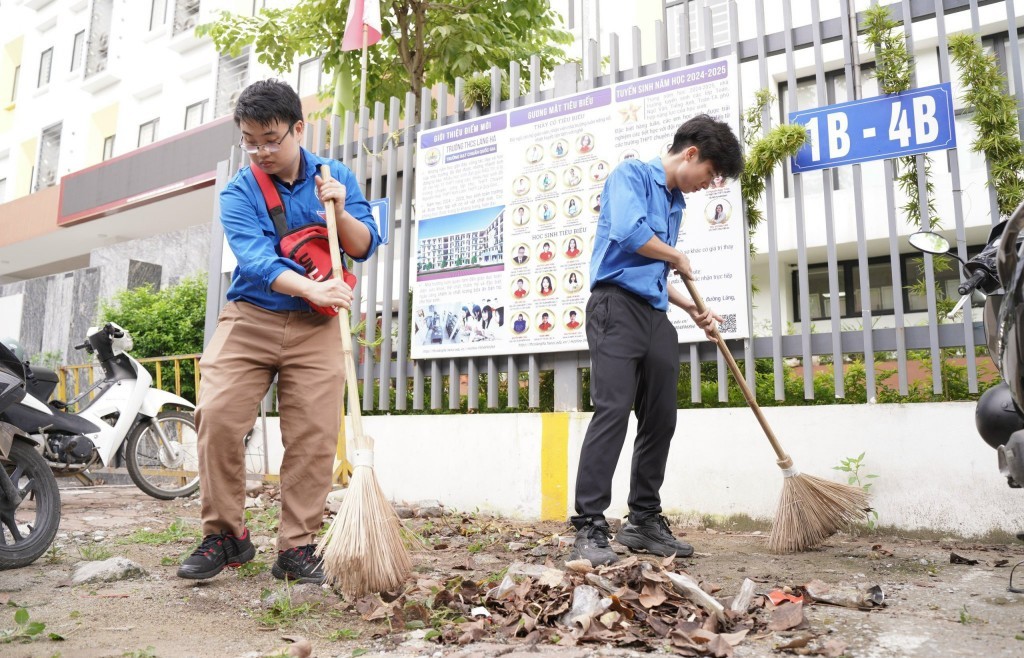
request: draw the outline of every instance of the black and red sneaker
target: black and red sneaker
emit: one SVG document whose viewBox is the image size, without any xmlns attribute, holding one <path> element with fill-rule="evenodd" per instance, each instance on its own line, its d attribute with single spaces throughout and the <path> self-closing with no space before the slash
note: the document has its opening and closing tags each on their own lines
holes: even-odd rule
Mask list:
<svg viewBox="0 0 1024 658">
<path fill-rule="evenodd" d="M 283 579 L 302 583 L 323 584 L 325 580 L 325 575 L 322 569 L 322 561 L 313 555 L 316 549 L 315 543 L 302 546 L 294 547 L 280 552 L 271 570 L 273 576 L 278 579 Z"/>
<path fill-rule="evenodd" d="M 183 561 L 177 572 L 177 576 L 181 578 L 201 580 L 212 578 L 221 572 L 227 566 L 236 567 L 255 558 L 255 548 L 249 538 L 249 532 L 247 528 L 240 538 L 226 533 L 212 534 L 206 536 L 190 557 Z"/>
</svg>

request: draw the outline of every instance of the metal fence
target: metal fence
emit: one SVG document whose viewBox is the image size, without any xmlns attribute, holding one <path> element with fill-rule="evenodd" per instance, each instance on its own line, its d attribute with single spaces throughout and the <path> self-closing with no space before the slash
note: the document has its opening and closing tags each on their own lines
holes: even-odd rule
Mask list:
<svg viewBox="0 0 1024 658">
<path fill-rule="evenodd" d="M 655 24 L 655 62 L 641 64 L 641 30 L 632 28 L 632 67 L 622 70 L 618 35 L 610 34 L 608 52 L 601 52 L 595 40 L 588 45 L 582 70 L 593 73 L 580 81 L 576 63 L 555 69 L 552 89 L 541 90 L 539 58 L 534 57 L 526 72 L 514 63 L 507 73 L 511 99 L 501 100 L 502 71 L 491 70 L 491 107 L 464 109 L 464 82 L 424 90 L 419 100 L 411 93 L 345 117 L 319 121 L 307 133 L 307 148 L 341 160 L 366 182 L 367 199 L 390 198 L 392 211 L 387 220 L 393 240 L 355 270 L 360 279 L 355 293 L 371 320 L 361 327 L 360 376 L 364 411 L 399 412 L 410 410 L 476 409 L 523 409 L 540 407 L 542 378 L 553 390 L 553 409 L 562 411 L 582 408 L 583 372 L 590 364 L 587 351 L 527 355 L 410 360 L 410 284 L 414 223 L 414 152 L 417 132 L 493 112 L 497 112 L 733 54 L 741 64 L 757 62 L 760 88 L 770 87 L 768 58 L 785 57 L 788 109 L 798 109 L 795 57 L 803 50 L 814 54 L 818 105 L 826 105 L 822 46 L 841 42 L 852 99 L 860 96 L 859 35 L 865 19 L 854 0 L 838 0 L 840 17 L 821 20 L 818 2 L 812 0 L 808 24 L 794 26 L 791 2 L 780 0 L 784 30 L 770 34 L 765 31 L 765 2 L 742 2 L 743 10 L 756 9 L 756 37 L 739 39 L 738 1 L 728 1 L 731 42 L 717 45 L 707 38 L 701 51 L 690 52 L 690 21 L 700 20 L 702 34 L 711 34 L 712 14 L 704 2 L 686 4 L 677 25 Z M 780 216 L 774 187 L 769 180 L 763 202 L 768 251 L 755 257 L 769 269 L 771 335 L 728 342 L 735 356 L 744 361 L 747 381 L 754 388 L 755 360 L 770 359 L 775 401 L 785 399 L 785 362 L 795 360 L 803 365 L 803 398 L 815 398 L 813 358 L 820 355 L 834 362 L 834 396 L 844 398 L 844 354 L 864 361 L 866 397 L 874 398 L 879 385 L 874 374 L 877 353 L 895 354 L 899 394 L 908 395 L 908 350 L 924 350 L 929 355 L 932 392 L 943 392 L 942 349 L 958 348 L 966 355 L 968 390 L 976 394 L 980 381 L 974 358 L 975 346 L 984 344 L 982 326 L 965 311 L 962 322 L 943 324 L 937 316 L 932 257 L 924 256 L 927 288 L 927 323 L 908 324 L 901 294 L 894 295 L 893 328 L 875 328 L 869 304 L 862 304 L 861 329 L 845 331 L 841 324 L 832 184 L 822 184 L 831 315 L 830 332 L 815 333 L 806 294 L 799 300 L 800 322 L 787 334 L 779 300 L 784 291 L 778 243 L 781 222 L 794 222 L 798 245 L 796 269 L 800 290 L 808 291 L 807 220 L 804 185 L 807 175 L 830 180 L 832 169 L 792 176 L 793 216 Z M 1017 36 L 1014 0 L 903 0 L 888 4 L 894 18 L 902 21 L 908 52 L 914 53 L 914 24 L 925 25 L 937 42 L 940 81 L 951 81 L 945 19 L 969 11 L 974 34 L 980 34 L 979 7 L 1003 3 L 1006 14 L 1006 34 Z M 718 400 L 728 400 L 728 371 L 713 342 L 679 345 L 680 364 L 689 365 L 691 401 L 702 401 L 702 363 L 717 362 Z M 865 193 L 861 165 L 854 164 L 852 173 L 859 294 L 868 300 L 868 256 L 863 202 Z M 901 290 L 900 246 L 892 161 L 884 162 L 892 289 Z M 958 255 L 967 258 L 958 156 L 954 150 L 948 156 L 952 198 Z M 225 289 L 224 277 L 212 274 L 207 316 L 208 337 Z M 1024 105 L 1019 49 L 1010 47 L 1012 68 L 1007 69 L 1020 109 Z M 918 185 L 922 208 L 928 213 L 923 158 L 918 155 Z M 220 163 L 218 188 L 237 167 L 237 149 L 231 161 Z M 668 29 L 677 30 L 681 55 L 668 57 Z M 220 249 L 211 249 L 210 272 L 220 272 Z M 529 94 L 519 95 L 522 75 L 529 75 Z M 220 244 L 222 234 L 215 218 L 212 245 Z M 990 216 L 998 218 L 994 194 L 989 194 Z M 766 133 L 772 119 L 766 107 L 763 120 Z M 703 8 L 691 16 L 690 4 Z M 354 328 L 361 318 L 353 312 Z"/>
</svg>

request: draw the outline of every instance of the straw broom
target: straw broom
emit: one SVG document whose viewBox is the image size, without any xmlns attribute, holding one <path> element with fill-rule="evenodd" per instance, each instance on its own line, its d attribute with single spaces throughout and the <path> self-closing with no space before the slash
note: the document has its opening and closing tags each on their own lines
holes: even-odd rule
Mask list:
<svg viewBox="0 0 1024 658">
<path fill-rule="evenodd" d="M 776 553 L 789 553 L 805 550 L 819 544 L 836 532 L 852 523 L 863 519 L 865 512 L 870 510 L 868 493 L 863 489 L 800 473 L 794 466 L 792 458 L 784 451 L 762 412 L 743 375 L 716 327 L 713 338 L 730 369 L 747 402 L 757 418 L 777 456 L 777 463 L 784 473 L 784 483 L 768 543 L 769 549 Z M 705 312 L 706 307 L 693 282 L 683 275 L 686 287 L 699 312 Z"/>
<path fill-rule="evenodd" d="M 324 539 L 316 548 L 316 555 L 321 557 L 327 582 L 351 597 L 399 589 L 411 572 L 411 562 L 400 534 L 400 521 L 377 481 L 373 467 L 373 439 L 365 434 L 362 428 L 348 311 L 340 307 L 338 316 L 346 369 L 346 386 L 354 433 L 353 473 L 344 499 Z M 340 277 L 343 270 L 340 255 L 335 204 L 328 201 L 325 206 L 333 274 Z M 328 165 L 322 165 L 321 178 L 328 181 L 331 177 Z"/>
</svg>

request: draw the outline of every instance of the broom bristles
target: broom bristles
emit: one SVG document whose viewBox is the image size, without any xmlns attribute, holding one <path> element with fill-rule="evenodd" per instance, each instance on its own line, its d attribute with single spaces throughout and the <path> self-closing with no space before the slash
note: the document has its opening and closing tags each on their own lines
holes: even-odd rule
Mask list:
<svg viewBox="0 0 1024 658">
<path fill-rule="evenodd" d="M 864 520 L 865 514 L 870 509 L 868 493 L 863 489 L 804 474 L 784 477 L 784 484 L 768 544 L 769 549 L 776 553 L 790 553 L 806 550 L 820 544 L 833 534 L 853 523 Z"/>
<path fill-rule="evenodd" d="M 394 591 L 402 586 L 411 572 L 411 561 L 400 534 L 400 520 L 378 484 L 373 467 L 356 465 L 349 486 L 340 508 L 329 528 L 324 539 L 316 549 L 316 555 L 321 556 L 327 583 L 349 596 L 358 597 L 371 593 Z"/>
</svg>

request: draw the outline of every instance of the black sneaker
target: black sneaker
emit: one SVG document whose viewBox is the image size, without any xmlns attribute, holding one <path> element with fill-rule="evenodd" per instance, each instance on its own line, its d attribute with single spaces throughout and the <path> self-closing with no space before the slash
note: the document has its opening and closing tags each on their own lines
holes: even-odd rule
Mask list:
<svg viewBox="0 0 1024 658">
<path fill-rule="evenodd" d="M 672 535 L 666 518 L 661 515 L 652 515 L 634 524 L 627 520 L 615 537 L 617 542 L 626 546 L 635 552 L 642 552 L 667 557 L 690 557 L 693 553 L 693 547 L 689 544 L 678 540 Z"/>
<path fill-rule="evenodd" d="M 301 583 L 323 584 L 325 580 L 325 575 L 322 568 L 322 561 L 313 555 L 316 548 L 315 544 L 295 547 L 280 552 L 271 570 L 273 576 L 278 579 L 284 579 Z"/>
<path fill-rule="evenodd" d="M 593 566 L 609 565 L 620 559 L 610 547 L 609 539 L 612 532 L 604 519 L 597 519 L 589 522 L 577 530 L 575 541 L 567 561 L 583 559 L 589 560 Z"/>
<path fill-rule="evenodd" d="M 255 548 L 249 538 L 249 532 L 247 528 L 242 537 L 237 537 L 224 533 L 207 535 L 189 558 L 183 561 L 177 572 L 177 576 L 181 578 L 202 580 L 212 578 L 221 572 L 227 566 L 236 567 L 255 558 Z"/>
</svg>

